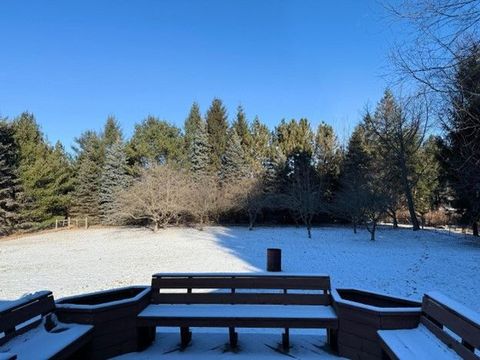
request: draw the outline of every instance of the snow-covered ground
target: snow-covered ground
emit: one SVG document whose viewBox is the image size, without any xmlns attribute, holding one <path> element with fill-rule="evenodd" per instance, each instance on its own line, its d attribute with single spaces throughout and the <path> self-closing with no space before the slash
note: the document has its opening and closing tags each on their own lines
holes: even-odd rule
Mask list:
<svg viewBox="0 0 480 360">
<path fill-rule="evenodd" d="M 239 336 L 238 348 L 232 350 L 228 345 L 228 331 L 212 329 L 194 329 L 191 344 L 185 349 L 179 348 L 179 333 L 175 332 L 159 330 L 156 336 L 156 340 L 152 346 L 140 353 L 131 353 L 120 356 L 114 359 L 121 360 L 148 360 L 152 359 L 179 360 L 201 360 L 205 359 L 224 360 L 252 360 L 286 359 L 290 358 L 304 360 L 341 360 L 338 356 L 330 354 L 328 348 L 325 344 L 326 338 L 324 331 L 301 331 L 297 334 L 295 330 L 291 330 L 291 347 L 287 353 L 281 348 L 281 330 L 260 331 L 254 328 L 254 333 L 249 329 L 237 329 Z"/>
<path fill-rule="evenodd" d="M 450 234 L 431 230 L 416 232 L 406 229 L 379 229 L 377 241 L 371 242 L 365 230 L 354 236 L 351 229 L 329 227 L 313 229 L 313 239 L 307 239 L 305 229 L 292 227 L 260 228 L 250 231 L 242 227 L 211 227 L 203 231 L 187 228 L 173 228 L 154 233 L 146 229 L 108 228 L 81 230 L 69 230 L 39 234 L 13 239 L 0 240 L 0 299 L 13 299 L 27 293 L 43 289 L 52 290 L 56 298 L 87 292 L 137 284 L 149 284 L 152 273 L 160 272 L 239 272 L 262 271 L 265 267 L 266 248 L 277 247 L 283 249 L 283 269 L 288 272 L 330 274 L 334 287 L 357 287 L 417 299 L 425 292 L 433 290 L 442 291 L 475 310 L 480 310 L 480 243 L 470 236 Z"/>
</svg>

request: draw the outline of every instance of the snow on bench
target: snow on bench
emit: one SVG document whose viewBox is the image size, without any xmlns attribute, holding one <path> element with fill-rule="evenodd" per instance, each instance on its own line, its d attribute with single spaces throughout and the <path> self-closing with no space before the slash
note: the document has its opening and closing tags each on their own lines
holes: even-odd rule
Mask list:
<svg viewBox="0 0 480 360">
<path fill-rule="evenodd" d="M 392 330 L 379 330 L 378 334 L 385 352 L 391 359 L 454 359 L 459 358 L 476 360 L 480 359 L 476 352 L 480 347 L 480 328 L 479 315 L 461 304 L 438 292 L 430 292 L 423 297 L 421 323 L 417 328 L 412 329 Z"/>
<path fill-rule="evenodd" d="M 59 323 L 54 315 L 55 303 L 51 291 L 41 291 L 13 301 L 2 302 L 0 312 L 0 359 L 12 359 L 12 355 L 16 355 L 18 359 L 46 359 L 66 357 L 84 349 L 81 348 L 88 342 L 90 333 L 93 327 L 88 325 L 66 324 Z"/>
<path fill-rule="evenodd" d="M 238 337 L 235 327 L 262 328 L 284 328 L 283 341 L 284 348 L 289 348 L 289 328 L 326 328 L 330 340 L 335 339 L 338 320 L 332 306 L 330 278 L 325 275 L 280 274 L 222 273 L 197 274 L 193 273 L 153 274 L 151 304 L 138 315 L 139 327 L 150 328 L 158 326 L 180 326 L 182 346 L 186 346 L 190 342 L 191 334 L 189 327 L 228 327 L 231 347 L 236 347 Z M 213 292 L 203 292 L 209 289 Z"/>
<path fill-rule="evenodd" d="M 0 360 L 2 353 L 8 353 L 17 355 L 17 359 L 50 359 L 63 352 L 67 351 L 69 347 L 85 338 L 93 327 L 89 325 L 71 324 L 67 324 L 56 322 L 55 326 L 47 331 L 44 317 L 44 321 L 37 327 L 21 335 L 15 337 L 4 345 L 0 347 Z"/>
<path fill-rule="evenodd" d="M 337 317 L 332 307 L 328 306 L 285 305 L 216 305 L 212 304 L 208 305 L 189 305 L 173 304 L 165 305 L 150 305 L 137 316 L 141 318 L 188 318 L 193 319 L 198 318 L 233 319 L 241 318 L 244 319 L 284 319 L 313 320 L 329 320 L 336 321 Z"/>
<path fill-rule="evenodd" d="M 425 327 L 424 325 L 420 324 L 417 328 L 413 329 L 389 330 L 380 330 L 378 333 L 384 343 L 388 344 L 388 348 L 393 352 L 398 359 L 408 359 L 429 360 L 434 359 L 438 360 L 447 359 L 462 359 L 453 350 L 449 348 Z"/>
</svg>

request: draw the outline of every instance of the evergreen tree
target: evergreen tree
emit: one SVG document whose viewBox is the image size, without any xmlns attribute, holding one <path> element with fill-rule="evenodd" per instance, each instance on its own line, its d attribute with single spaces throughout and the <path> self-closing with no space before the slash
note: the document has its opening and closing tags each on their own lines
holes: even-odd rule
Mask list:
<svg viewBox="0 0 480 360">
<path fill-rule="evenodd" d="M 4 120 L 0 119 L 0 235 L 7 235 L 13 231 L 19 221 L 18 215 L 20 208 L 19 198 L 21 189 L 20 182 L 17 176 L 18 168 L 18 155 L 19 151 L 14 138 L 14 131 L 11 125 Z"/>
<path fill-rule="evenodd" d="M 340 180 L 340 190 L 337 195 L 334 207 L 337 213 L 341 216 L 347 216 L 352 222 L 354 234 L 357 232 L 357 225 L 364 221 L 365 213 L 365 193 L 368 175 L 370 170 L 371 162 L 371 158 L 367 148 L 364 126 L 358 125 L 353 132 L 350 138 L 344 162 Z"/>
<path fill-rule="evenodd" d="M 199 106 L 195 101 L 191 107 L 189 114 L 184 124 L 184 129 L 185 135 L 184 134 L 185 145 L 186 150 L 187 148 L 187 153 L 191 154 L 193 141 L 198 128 L 201 127 L 202 119 Z"/>
<path fill-rule="evenodd" d="M 279 125 L 275 129 L 275 146 L 278 146 L 282 153 L 287 157 L 296 153 L 307 152 L 305 153 L 313 154 L 314 146 L 314 135 L 311 129 L 310 122 L 306 119 L 302 118 L 298 122 L 293 119 L 287 123 L 283 118 Z"/>
<path fill-rule="evenodd" d="M 323 122 L 319 126 L 315 137 L 314 156 L 314 160 L 316 164 L 316 168 L 323 185 L 324 195 L 327 199 L 331 199 L 331 198 L 338 187 L 338 180 L 342 158 L 342 153 L 332 126 L 331 126 Z"/>
<path fill-rule="evenodd" d="M 250 162 L 250 166 L 255 174 L 259 174 L 266 170 L 267 164 L 271 162 L 270 160 L 272 156 L 271 141 L 271 134 L 268 128 L 265 124 L 261 123 L 258 117 L 255 117 L 254 121 L 252 122 L 250 130 L 251 138 L 251 145 L 249 151 L 248 158 Z"/>
<path fill-rule="evenodd" d="M 250 132 L 249 127 L 243 107 L 240 104 L 237 109 L 237 115 L 235 120 L 232 125 L 240 139 L 241 143 L 243 149 L 245 154 L 248 155 L 249 154 L 252 140 L 252 137 Z"/>
<path fill-rule="evenodd" d="M 163 164 L 169 162 L 178 162 L 182 161 L 185 155 L 184 140 L 181 135 L 180 129 L 173 125 L 152 116 L 150 116 L 141 123 L 136 125 L 134 133 L 128 144 L 127 153 L 131 165 L 147 168 L 156 164 Z"/>
<path fill-rule="evenodd" d="M 209 158 L 210 153 L 207 134 L 206 125 L 204 121 L 201 118 L 200 121 L 194 129 L 193 127 L 190 134 L 191 144 L 189 150 L 188 156 L 189 160 L 190 168 L 194 175 L 194 176 L 205 175 L 208 173 L 210 165 L 209 163 L 210 157 Z"/>
<path fill-rule="evenodd" d="M 123 137 L 123 136 L 120 125 L 117 120 L 113 116 L 109 116 L 106 121 L 104 128 L 103 134 L 102 135 L 103 141 L 105 148 L 110 146 L 119 141 L 122 141 Z"/>
<path fill-rule="evenodd" d="M 73 216 L 82 218 L 89 217 L 89 223 L 98 223 L 100 220 L 100 197 L 99 193 L 100 185 L 100 179 L 104 165 L 103 150 L 103 145 L 102 140 L 95 132 L 87 131 L 80 136 L 76 141 L 77 144 L 74 149 L 76 153 L 75 168 L 76 177 L 75 178 L 75 187 L 72 196 L 72 204 L 71 213 Z"/>
<path fill-rule="evenodd" d="M 213 171 L 220 171 L 222 162 L 221 161 L 226 149 L 228 124 L 226 109 L 220 99 L 215 98 L 207 112 L 206 117 L 209 146 L 211 150 L 211 158 L 210 160 Z"/>
<path fill-rule="evenodd" d="M 72 176 L 72 169 L 70 160 L 63 147 L 59 141 L 54 147 L 49 149 L 46 158 L 44 162 L 38 161 L 36 164 L 36 171 L 43 186 L 38 186 L 37 206 L 45 216 L 46 225 L 51 224 L 56 217 L 65 218 L 68 214 L 68 209 L 70 205 L 72 191 L 74 186 Z"/>
<path fill-rule="evenodd" d="M 69 197 L 68 193 L 71 189 L 70 173 L 71 169 L 67 156 L 61 147 L 52 148 L 45 140 L 33 115 L 28 113 L 23 113 L 14 121 L 15 137 L 19 147 L 20 163 L 19 174 L 24 194 L 22 198 L 23 203 L 21 215 L 23 227 L 42 227 L 50 225 L 56 216 L 65 216 L 67 211 Z"/>
<path fill-rule="evenodd" d="M 123 143 L 119 140 L 111 144 L 106 148 L 105 161 L 102 171 L 100 182 L 99 196 L 100 202 L 100 214 L 102 223 L 107 224 L 113 224 L 116 220 L 116 214 L 115 203 L 118 192 L 127 188 L 130 182 L 130 178 L 128 174 L 128 165 Z"/>
<path fill-rule="evenodd" d="M 463 211 L 463 220 L 471 224 L 474 236 L 479 236 L 478 222 L 480 221 L 480 90 L 480 44 L 475 43 L 457 56 L 459 60 L 455 68 L 454 85 L 450 90 L 450 112 L 445 127 L 447 133 L 444 154 L 449 183 L 455 191 L 456 197 L 456 202 L 455 206 Z"/>
<path fill-rule="evenodd" d="M 222 159 L 221 178 L 223 182 L 227 183 L 231 183 L 242 178 L 246 176 L 248 172 L 247 163 L 243 149 L 241 144 L 241 140 L 234 128 L 231 128 L 229 132 L 227 147 L 224 155 Z"/>
<path fill-rule="evenodd" d="M 420 215 L 422 226 L 423 228 L 426 222 L 425 215 L 430 211 L 439 203 L 440 185 L 439 181 L 440 173 L 440 166 L 439 159 L 440 153 L 439 142 L 437 138 L 431 135 L 424 143 L 418 154 L 418 159 L 416 162 L 418 178 L 416 181 L 414 196 L 417 210 Z"/>
</svg>

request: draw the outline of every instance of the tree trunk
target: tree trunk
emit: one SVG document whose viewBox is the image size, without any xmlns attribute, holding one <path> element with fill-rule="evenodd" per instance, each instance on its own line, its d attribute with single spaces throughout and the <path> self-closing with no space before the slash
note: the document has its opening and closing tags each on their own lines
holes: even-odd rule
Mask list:
<svg viewBox="0 0 480 360">
<path fill-rule="evenodd" d="M 155 221 L 154 224 L 154 232 L 157 232 L 159 229 L 158 221 Z"/>
<path fill-rule="evenodd" d="M 371 241 L 375 241 L 375 237 L 376 229 L 377 221 L 375 221 L 377 220 L 373 221 L 372 228 L 370 234 L 371 232 Z"/>
<path fill-rule="evenodd" d="M 256 212 L 249 212 L 249 229 L 250 231 L 253 230 L 256 219 Z"/>
<path fill-rule="evenodd" d="M 396 211 L 392 210 L 392 212 L 391 217 L 392 215 L 393 228 L 398 228 L 398 221 Z"/>
<path fill-rule="evenodd" d="M 353 221 L 353 230 L 354 234 L 357 234 L 357 222 L 355 218 Z"/>
<path fill-rule="evenodd" d="M 311 239 L 311 219 L 307 218 L 305 222 L 306 228 L 307 226 L 308 238 Z"/>
<path fill-rule="evenodd" d="M 401 167 L 402 179 L 403 184 L 409 212 L 414 232 L 415 231 L 420 230 L 419 222 L 415 212 L 415 206 L 411 187 L 408 178 L 408 171 L 405 162 L 404 153 L 400 162 Z"/>
<path fill-rule="evenodd" d="M 474 221 L 472 225 L 473 236 L 478 237 L 479 237 L 479 233 L 478 222 L 476 221 Z"/>
</svg>

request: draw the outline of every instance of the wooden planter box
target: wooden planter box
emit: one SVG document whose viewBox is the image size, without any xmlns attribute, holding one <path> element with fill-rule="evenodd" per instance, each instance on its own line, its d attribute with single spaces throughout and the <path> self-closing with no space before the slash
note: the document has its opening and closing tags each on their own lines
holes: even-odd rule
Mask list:
<svg viewBox="0 0 480 360">
<path fill-rule="evenodd" d="M 137 329 L 136 315 L 147 306 L 150 300 L 150 287 L 144 286 L 133 286 L 59 299 L 56 303 L 56 314 L 59 320 L 66 323 L 71 322 L 83 324 L 89 324 L 94 326 L 89 359 L 104 359 L 129 352 L 138 351 L 142 349 L 151 342 L 153 334 L 147 333 L 141 329 Z"/>
<path fill-rule="evenodd" d="M 333 305 L 339 318 L 338 341 L 338 351 L 340 356 L 352 359 L 382 359 L 382 351 L 377 333 L 381 329 L 390 329 L 413 328 L 418 326 L 421 313 L 421 303 L 416 301 L 394 297 L 372 292 L 354 289 L 332 289 Z"/>
</svg>

